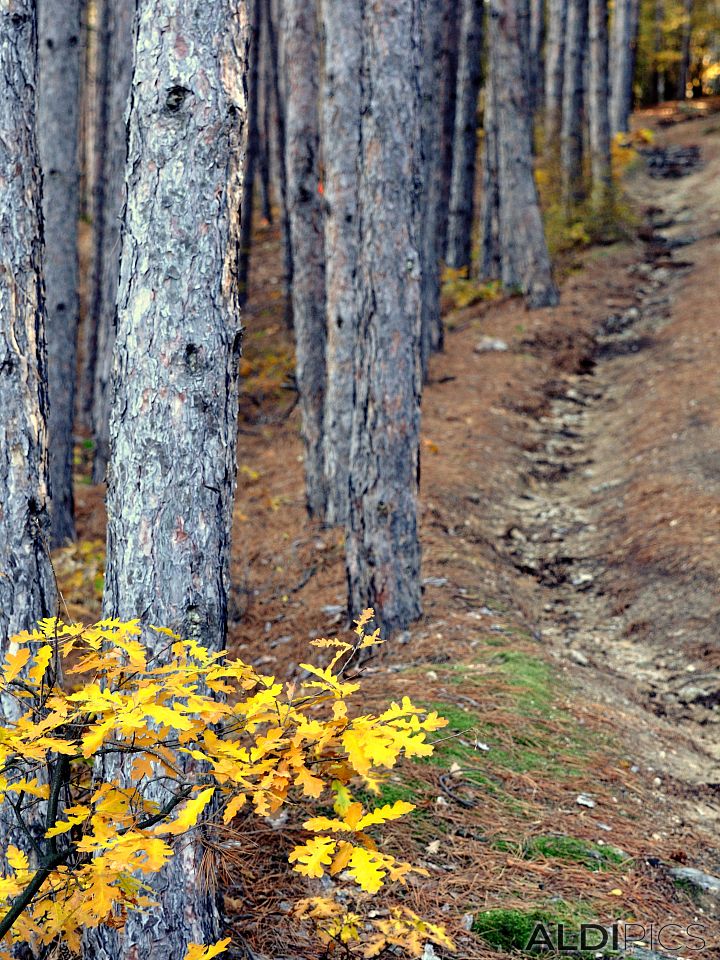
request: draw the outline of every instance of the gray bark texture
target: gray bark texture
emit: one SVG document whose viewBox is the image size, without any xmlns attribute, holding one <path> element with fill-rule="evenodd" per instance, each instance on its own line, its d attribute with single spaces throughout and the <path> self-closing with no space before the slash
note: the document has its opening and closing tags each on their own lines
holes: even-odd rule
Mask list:
<svg viewBox="0 0 720 960">
<path fill-rule="evenodd" d="M 420 118 L 420 37 L 419 0 L 379 0 L 363 9 L 363 62 L 358 237 L 362 237 L 356 291 L 360 316 L 356 357 L 356 400 L 353 419 L 350 476 L 350 514 L 346 544 L 349 608 L 354 613 L 373 606 L 386 635 L 404 627 L 420 615 L 420 553 L 417 518 L 421 373 L 420 366 L 420 252 L 417 238 Z"/>
<path fill-rule="evenodd" d="M 591 158 L 592 197 L 594 209 L 601 210 L 606 208 L 612 193 L 611 148 L 609 115 L 608 38 L 608 0 L 589 0 L 589 78 L 588 103 L 590 150 Z"/>
<path fill-rule="evenodd" d="M 558 303 L 558 292 L 553 280 L 533 171 L 532 120 L 526 94 L 527 82 L 528 0 L 492 0 L 489 10 L 489 33 L 490 67 L 497 136 L 500 269 L 502 284 L 508 290 L 522 290 L 529 308 L 550 306 Z"/>
<path fill-rule="evenodd" d="M 610 68 L 610 122 L 612 135 L 628 130 L 633 98 L 632 89 L 639 18 L 639 0 L 616 0 L 611 25 Z"/>
<path fill-rule="evenodd" d="M 565 41 L 568 0 L 548 0 L 547 11 L 547 37 L 545 49 L 545 108 L 544 141 L 546 154 L 551 157 L 557 156 L 562 118 L 563 88 L 565 53 Z"/>
<path fill-rule="evenodd" d="M 323 207 L 320 189 L 319 52 L 317 9 L 315 0 L 282 0 L 280 31 L 280 60 L 284 84 L 285 128 L 285 167 L 287 187 L 287 203 L 292 261 L 299 268 L 294 271 L 291 291 L 296 353 L 296 373 L 304 448 L 307 508 L 312 517 L 324 518 L 327 499 L 324 465 L 323 429 L 325 398 L 325 362 L 326 342 Z"/>
<path fill-rule="evenodd" d="M 10 635 L 33 627 L 37 619 L 56 612 L 52 573 L 46 547 L 49 530 L 49 506 L 46 422 L 47 406 L 43 288 L 42 283 L 42 229 L 40 172 L 35 138 L 37 26 L 33 0 L 11 0 L 0 15 L 0 177 L 3 185 L 0 194 L 0 432 L 0 655 L 4 661 Z M 4 701 L 0 705 L 4 711 L 9 707 Z"/>
<path fill-rule="evenodd" d="M 533 113 L 544 101 L 544 58 L 545 36 L 545 0 L 530 0 L 529 51 L 529 57 L 528 61 L 530 81 L 529 93 L 531 106 Z"/>
<path fill-rule="evenodd" d="M 588 45 L 588 0 L 568 0 L 566 30 L 562 125 L 561 130 L 561 161 L 562 195 L 564 206 L 569 210 L 584 199 L 585 193 L 583 170 L 583 140 L 585 109 L 585 64 Z"/>
<path fill-rule="evenodd" d="M 443 0 L 443 25 L 440 73 L 441 131 L 441 172 L 438 221 L 438 247 L 444 260 L 446 256 L 450 192 L 452 175 L 456 105 L 458 56 L 459 52 L 459 36 L 460 0 Z"/>
<path fill-rule="evenodd" d="M 443 0 L 425 0 L 421 7 L 421 143 L 422 187 L 418 212 L 420 217 L 419 229 L 421 260 L 421 345 L 423 378 L 427 377 L 430 352 L 442 350 L 444 333 L 440 305 L 440 286 L 441 250 L 439 245 L 441 208 L 440 195 L 442 184 L 441 78 L 443 27 Z"/>
<path fill-rule="evenodd" d="M 73 435 L 77 329 L 78 325 L 78 260 L 77 231 L 79 215 L 79 154 L 78 150 L 80 73 L 80 0 L 37 0 L 39 41 L 37 129 L 38 148 L 43 178 L 43 213 L 45 229 L 44 273 L 46 296 L 46 331 L 49 408 L 48 413 L 48 440 L 51 502 L 51 546 L 59 546 L 74 538 L 73 503 Z"/>
<path fill-rule="evenodd" d="M 362 16 L 359 4 L 349 4 L 339 16 L 335 0 L 321 0 L 321 15 L 324 34 L 324 84 L 322 100 L 322 149 L 324 163 L 326 304 L 327 326 L 326 365 L 327 374 L 324 419 L 324 445 L 327 504 L 326 521 L 331 524 L 345 523 L 348 517 L 350 448 L 355 388 L 354 375 L 354 353 L 358 330 L 358 308 L 355 289 L 359 248 L 358 219 L 358 156 L 361 144 L 360 135 L 362 44 Z"/>
<path fill-rule="evenodd" d="M 482 80 L 482 61 L 484 5 L 482 0 L 462 0 L 462 17 L 460 27 L 453 161 L 449 213 L 447 251 L 446 258 L 448 266 L 455 268 L 470 267 L 472 250 L 472 239 L 478 119 L 477 115 L 478 97 Z"/>
<path fill-rule="evenodd" d="M 684 0 L 683 7 L 683 19 L 681 37 L 681 43 L 677 95 L 677 100 L 685 100 L 687 96 L 687 85 L 689 80 L 692 24 L 693 0 Z"/>
<path fill-rule="evenodd" d="M 238 367 L 242 335 L 237 306 L 237 265 L 246 108 L 245 95 L 248 35 L 246 7 L 235 0 L 139 0 L 129 123 L 127 191 L 118 303 L 108 495 L 108 540 L 104 613 L 123 618 L 140 617 L 141 623 L 164 625 L 217 651 L 225 642 L 231 522 L 236 474 Z M 94 960 L 164 960 L 183 957 L 189 942 L 212 943 L 220 936 L 220 921 L 216 897 L 203 878 L 201 829 L 178 844 L 175 857 L 151 882 L 158 907 L 130 917 L 122 934 L 107 930 L 88 934 L 85 955 Z M 160 803 L 169 798 L 161 781 L 145 794 Z M 159 652 L 165 640 L 149 633 L 145 641 Z"/>
<path fill-rule="evenodd" d="M 95 137 L 97 146 L 93 204 L 93 268 L 86 344 L 88 373 L 85 379 L 92 391 L 89 399 L 90 419 L 95 446 L 93 476 L 95 483 L 104 482 L 109 458 L 109 423 L 112 400 L 112 363 L 116 324 L 116 305 L 119 280 L 122 218 L 125 200 L 125 169 L 127 153 L 127 112 L 132 78 L 135 0 L 100 0 L 98 7 L 98 71 Z"/>
</svg>

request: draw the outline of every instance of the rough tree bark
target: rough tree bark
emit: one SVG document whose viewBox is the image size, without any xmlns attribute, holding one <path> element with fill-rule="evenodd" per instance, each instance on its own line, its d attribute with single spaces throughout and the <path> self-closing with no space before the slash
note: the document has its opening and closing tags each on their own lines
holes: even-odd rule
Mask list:
<svg viewBox="0 0 720 960">
<path fill-rule="evenodd" d="M 430 352 L 441 350 L 444 342 L 444 331 L 440 305 L 440 268 L 441 252 L 439 244 L 440 232 L 441 148 L 442 137 L 441 124 L 441 77 L 443 29 L 443 0 L 425 0 L 421 6 L 421 137 L 421 170 L 422 188 L 418 212 L 420 217 L 419 230 L 421 259 L 421 355 L 423 378 L 427 377 Z"/>
<path fill-rule="evenodd" d="M 484 5 L 482 0 L 462 0 L 462 16 L 460 29 L 454 145 L 446 258 L 448 266 L 455 268 L 470 267 L 472 248 L 472 235 L 477 145 L 477 114 L 478 98 L 482 77 L 482 58 Z"/>
<path fill-rule="evenodd" d="M 499 239 L 502 283 L 505 288 L 522 290 L 530 309 L 558 303 L 558 292 L 553 280 L 533 171 L 532 119 L 526 94 L 527 82 L 528 0 L 492 0 L 489 10 L 489 47 L 494 119 L 497 141 Z"/>
<path fill-rule="evenodd" d="M 259 25 L 259 109 L 258 168 L 260 192 L 260 203 L 263 219 L 268 225 L 273 222 L 271 183 L 271 139 L 272 87 L 267 35 L 262 14 L 262 0 L 256 0 L 260 11 Z"/>
<path fill-rule="evenodd" d="M 444 0 L 440 73 L 441 131 L 441 156 L 438 221 L 438 247 L 443 258 L 446 258 L 450 190 L 453 160 L 455 115 L 456 111 L 457 73 L 459 49 L 459 20 L 460 0 Z"/>
<path fill-rule="evenodd" d="M 294 272 L 291 292 L 296 352 L 296 375 L 303 433 L 307 507 L 311 516 L 324 518 L 327 500 L 324 465 L 323 430 L 325 398 L 325 355 L 326 333 L 325 310 L 325 271 L 322 198 L 320 193 L 319 72 L 319 44 L 316 0 L 283 0 L 280 30 L 280 60 L 284 84 L 285 126 L 285 171 L 292 262 L 299 267 Z"/>
<path fill-rule="evenodd" d="M 591 158 L 592 202 L 595 210 L 602 213 L 607 210 L 612 197 L 611 145 L 608 102 L 609 97 L 608 62 L 608 0 L 589 0 L 589 77 L 588 102 L 590 150 Z"/>
<path fill-rule="evenodd" d="M 639 13 L 639 0 L 616 0 L 611 26 L 610 67 L 610 122 L 612 135 L 628 130 L 633 97 L 632 87 L 634 71 Z"/>
<path fill-rule="evenodd" d="M 570 211 L 574 205 L 581 202 L 585 196 L 583 169 L 583 137 L 585 110 L 585 65 L 588 42 L 588 0 L 568 0 L 566 29 L 562 124 L 561 129 L 561 162 L 562 198 L 565 209 Z"/>
<path fill-rule="evenodd" d="M 259 90 L 260 22 L 260 0 L 247 0 L 250 11 L 250 38 L 248 79 L 247 124 L 247 140 L 246 157 L 241 205 L 241 223 L 240 248 L 238 266 L 239 302 L 241 308 L 247 304 L 252 240 L 253 208 L 256 174 L 259 156 Z"/>
<path fill-rule="evenodd" d="M 533 114 L 544 101 L 544 58 L 545 36 L 545 5 L 544 0 L 530 0 L 529 49 L 529 56 L 528 61 L 530 78 L 529 96 Z"/>
<path fill-rule="evenodd" d="M 138 0 L 136 50 L 130 107 L 126 206 L 120 276 L 108 496 L 108 541 L 104 613 L 122 618 L 139 617 L 142 624 L 160 624 L 219 651 L 225 642 L 231 521 L 236 473 L 237 396 L 241 330 L 237 305 L 237 263 L 244 129 L 248 26 L 245 5 L 234 0 Z M 216 898 L 202 878 L 203 847 L 198 839 L 180 846 L 167 866 L 151 882 L 158 906 L 130 918 L 122 934 L 107 930 L 88 934 L 85 955 L 96 960 L 160 960 L 184 956 L 188 942 L 211 943 L 220 935 Z M 162 802 L 168 796 L 159 780 L 149 798 Z M 159 652 L 165 641 L 150 633 L 145 640 Z"/>
<path fill-rule="evenodd" d="M 81 402 L 89 411 L 95 447 L 92 477 L 96 483 L 104 481 L 109 457 L 109 422 L 112 399 L 111 387 L 116 308 L 120 264 L 121 228 L 125 194 L 125 168 L 127 148 L 126 120 L 133 63 L 133 25 L 136 0 L 100 0 L 97 10 L 98 36 L 98 64 L 96 118 L 96 169 L 94 177 L 93 218 L 93 263 L 86 343 L 86 372 L 83 377 L 88 394 Z"/>
<path fill-rule="evenodd" d="M 73 514 L 73 435 L 75 391 L 76 345 L 78 321 L 78 259 L 77 230 L 79 215 L 79 157 L 78 153 L 80 70 L 80 0 L 38 0 L 38 32 L 39 38 L 37 140 L 43 179 L 43 214 L 45 229 L 44 273 L 46 296 L 46 337 L 48 360 L 48 430 L 51 512 L 51 546 L 59 546 L 75 537 Z"/>
<path fill-rule="evenodd" d="M 482 186 L 482 198 L 480 222 L 480 254 L 478 266 L 478 278 L 483 281 L 493 281 L 501 279 L 500 206 L 497 110 L 495 90 L 495 77 L 489 69 L 485 87 L 485 99 L 483 123 Z"/>
<path fill-rule="evenodd" d="M 568 0 L 548 0 L 547 11 L 547 37 L 545 49 L 545 99 L 544 145 L 546 155 L 552 159 L 557 157 L 562 118 L 563 89 L 567 8 Z"/>
<path fill-rule="evenodd" d="M 321 0 L 321 15 L 324 32 L 324 84 L 322 100 L 322 147 L 324 166 L 326 290 L 327 334 L 326 359 L 327 376 L 324 421 L 325 472 L 328 492 L 326 520 L 332 524 L 346 523 L 348 515 L 349 482 L 348 477 L 354 397 L 354 352 L 358 327 L 358 310 L 355 293 L 355 284 L 359 246 L 358 221 L 358 156 L 360 148 L 360 82 L 362 62 L 362 18 L 359 4 L 350 3 L 339 17 L 335 0 Z"/>
<path fill-rule="evenodd" d="M 350 471 L 350 513 L 346 543 L 346 557 L 350 610 L 354 612 L 373 606 L 386 634 L 405 627 L 420 614 L 420 551 L 417 526 L 420 402 L 420 257 L 417 224 L 420 117 L 419 76 L 420 37 L 419 0 L 379 0 L 363 9 L 363 78 L 360 129 L 358 237 L 362 237 L 356 291 L 360 317 L 356 364 L 356 402 L 353 420 Z"/>
<path fill-rule="evenodd" d="M 0 17 L 0 176 L 3 186 L 0 192 L 0 403 L 0 655 L 4 660 L 10 635 L 32 627 L 37 619 L 55 612 L 53 579 L 45 542 L 49 534 L 49 512 L 46 425 L 47 410 L 44 311 L 41 264 L 42 254 L 42 230 L 40 172 L 35 138 L 36 118 L 35 100 L 37 29 L 34 0 L 12 0 Z M 13 698 L 3 698 L 0 707 L 6 716 Z"/>
</svg>

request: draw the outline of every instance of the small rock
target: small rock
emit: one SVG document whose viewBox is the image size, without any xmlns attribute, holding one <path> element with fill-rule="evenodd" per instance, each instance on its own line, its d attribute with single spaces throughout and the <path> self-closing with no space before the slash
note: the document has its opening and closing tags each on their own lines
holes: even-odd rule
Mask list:
<svg viewBox="0 0 720 960">
<path fill-rule="evenodd" d="M 422 960 L 438 960 L 438 955 L 435 951 L 433 946 L 431 942 L 427 942 L 424 947 L 422 956 Z"/>
<path fill-rule="evenodd" d="M 471 931 L 473 926 L 474 920 L 474 914 L 470 912 L 463 915 L 462 920 L 462 924 L 463 928 L 467 931 Z"/>
<path fill-rule="evenodd" d="M 326 605 L 321 608 L 323 613 L 329 616 L 336 616 L 341 614 L 345 612 L 345 606 L 341 605 Z"/>
<path fill-rule="evenodd" d="M 569 650 L 569 658 L 579 665 L 584 666 L 588 666 L 589 662 L 588 658 L 579 650 Z"/>
<path fill-rule="evenodd" d="M 487 336 L 483 336 L 474 348 L 474 352 L 478 353 L 491 352 L 503 352 L 508 350 L 508 345 L 504 340 Z"/>
<path fill-rule="evenodd" d="M 422 582 L 423 586 L 429 586 L 442 587 L 448 585 L 448 579 L 441 577 L 425 577 Z"/>
<path fill-rule="evenodd" d="M 670 869 L 670 874 L 674 879 L 686 882 L 700 890 L 720 897 L 720 878 L 707 874 L 694 868 L 686 867 L 679 867 Z"/>
<path fill-rule="evenodd" d="M 588 795 L 583 793 L 583 794 L 578 795 L 575 802 L 579 805 L 590 808 L 594 808 L 596 806 L 596 802 Z"/>
<path fill-rule="evenodd" d="M 426 676 L 430 681 L 434 682 L 438 680 L 438 675 L 435 671 L 431 670 L 430 670 L 426 672 Z"/>
<path fill-rule="evenodd" d="M 437 854 L 440 849 L 441 840 L 437 839 L 430 842 L 426 847 L 426 851 L 430 854 Z"/>
<path fill-rule="evenodd" d="M 445 807 L 449 806 L 449 801 L 445 797 L 441 796 L 437 796 L 435 802 L 436 806 L 441 807 Z"/>
</svg>

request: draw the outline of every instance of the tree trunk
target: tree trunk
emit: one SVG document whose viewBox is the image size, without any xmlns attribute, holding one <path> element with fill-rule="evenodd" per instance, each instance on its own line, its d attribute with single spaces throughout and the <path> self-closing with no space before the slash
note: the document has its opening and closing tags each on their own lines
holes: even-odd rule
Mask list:
<svg viewBox="0 0 720 960">
<path fill-rule="evenodd" d="M 112 369 L 120 259 L 122 218 L 125 199 L 125 168 L 127 149 L 127 129 L 126 120 L 133 64 L 133 26 L 136 0 L 100 0 L 97 10 L 98 38 L 98 64 L 96 120 L 96 167 L 93 209 L 93 261 L 89 315 L 87 319 L 86 360 L 90 372 L 86 376 L 92 390 L 89 405 L 93 436 L 95 443 L 93 478 L 96 483 L 104 481 L 109 457 L 109 422 L 112 399 Z"/>
<path fill-rule="evenodd" d="M 459 13 L 461 0 L 444 0 L 443 14 L 440 91 L 441 113 L 441 156 L 438 221 L 438 248 L 442 257 L 446 259 L 450 191 L 451 187 L 454 145 L 454 133 L 457 97 L 457 74 L 459 50 Z"/>
<path fill-rule="evenodd" d="M 639 0 L 616 0 L 611 28 L 610 69 L 610 123 L 612 136 L 628 130 L 633 97 L 632 89 L 639 14 Z"/>
<path fill-rule="evenodd" d="M 664 32 L 665 8 L 664 0 L 656 0 L 654 12 L 654 58 L 655 62 L 654 73 L 654 86 L 655 100 L 658 104 L 664 102 L 666 94 L 666 74 L 664 66 L 661 66 L 660 59 L 664 44 Z"/>
<path fill-rule="evenodd" d="M 260 204 L 263 220 L 268 224 L 272 224 L 273 220 L 270 167 L 271 159 L 271 127 L 272 87 L 267 32 L 262 13 L 263 0 L 255 0 L 259 10 L 259 48 L 258 52 L 259 62 L 259 106 L 258 111 L 259 125 L 258 148 L 258 166 L 260 193 Z"/>
<path fill-rule="evenodd" d="M 360 149 L 362 18 L 360 4 L 350 3 L 339 17 L 334 0 L 322 0 L 321 13 L 324 32 L 324 85 L 322 101 L 322 146 L 324 165 L 327 341 L 326 363 L 327 371 L 324 430 L 325 468 L 328 496 L 326 520 L 332 524 L 346 523 L 348 515 L 348 477 L 354 397 L 354 352 L 358 329 L 358 308 L 355 291 L 359 244 L 358 221 L 358 156 Z"/>
<path fill-rule="evenodd" d="M 360 127 L 358 236 L 362 238 L 356 292 L 360 317 L 355 376 L 356 402 L 353 419 L 350 473 L 350 515 L 346 551 L 350 611 L 355 612 L 374 606 L 386 634 L 405 627 L 420 614 L 420 552 L 417 524 L 420 404 L 420 256 L 417 229 L 420 117 L 419 79 L 420 29 L 418 0 L 379 0 L 363 11 L 363 80 Z"/>
<path fill-rule="evenodd" d="M 259 151 L 259 120 L 258 116 L 259 94 L 260 11 L 260 0 L 248 0 L 250 11 L 250 45 L 248 77 L 247 124 L 247 143 L 245 167 L 243 182 L 243 196 L 241 202 L 241 223 L 240 248 L 238 266 L 239 304 L 242 308 L 247 302 L 252 240 L 253 208 L 254 191 Z"/>
<path fill-rule="evenodd" d="M 39 48 L 37 136 L 39 157 L 43 175 L 43 213 L 46 243 L 44 259 L 44 272 L 46 295 L 46 336 L 48 360 L 48 439 L 51 506 L 51 546 L 59 546 L 75 537 L 73 514 L 73 438 L 77 327 L 78 323 L 78 262 L 77 229 L 79 214 L 79 177 L 78 154 L 80 58 L 80 0 L 38 0 L 38 44 Z"/>
<path fill-rule="evenodd" d="M 292 328 L 293 321 L 291 296 L 293 287 L 294 267 L 293 263 L 290 232 L 285 158 L 286 154 L 286 122 L 285 107 L 280 75 L 278 31 L 278 18 L 274 15 L 273 0 L 259 0 L 263 6 L 263 23 L 267 39 L 267 51 L 270 85 L 275 116 L 272 125 L 275 135 L 277 183 L 276 191 L 281 211 L 281 226 L 283 249 L 283 255 L 285 306 L 285 317 L 287 328 Z"/>
<path fill-rule="evenodd" d="M 236 471 L 237 399 L 241 331 L 237 307 L 237 262 L 244 131 L 248 28 L 245 5 L 234 0 L 200 4 L 195 0 L 139 0 L 129 126 L 126 204 L 118 304 L 108 497 L 108 543 L 104 611 L 107 616 L 139 617 L 142 624 L 161 624 L 218 652 L 225 643 L 231 525 Z M 220 926 L 215 894 L 207 888 L 200 841 L 180 845 L 173 860 L 150 882 L 158 906 L 130 917 L 122 935 L 109 930 L 88 933 L 86 955 L 94 960 L 164 960 L 183 957 L 189 942 L 210 943 L 219 938 Z M 159 780 L 148 799 L 161 802 L 168 797 Z M 144 640 L 159 653 L 166 640 L 149 633 Z"/>
<path fill-rule="evenodd" d="M 530 74 L 530 99 L 531 109 L 533 114 L 544 101 L 544 58 L 545 36 L 545 5 L 544 0 L 530 0 L 529 51 L 529 57 L 528 62 Z"/>
<path fill-rule="evenodd" d="M 495 90 L 496 79 L 489 69 L 485 87 L 485 102 L 483 122 L 483 168 L 480 255 L 478 275 L 481 280 L 487 281 L 501 280 L 500 207 L 497 110 Z"/>
<path fill-rule="evenodd" d="M 588 100 L 593 208 L 598 212 L 606 213 L 612 197 L 611 145 L 608 102 L 609 98 L 608 65 L 608 0 L 589 0 L 589 83 Z"/>
<path fill-rule="evenodd" d="M 677 94 L 677 100 L 685 100 L 687 96 L 687 87 L 689 78 L 690 64 L 692 18 L 693 0 L 684 0 L 683 7 L 683 16 L 679 70 Z"/>
<path fill-rule="evenodd" d="M 545 153 L 551 160 L 557 158 L 562 120 L 563 88 L 565 56 L 565 43 L 568 0 L 548 0 L 548 25 L 545 52 L 545 113 L 544 136 Z"/>
<path fill-rule="evenodd" d="M 588 0 L 568 0 L 566 29 L 562 127 L 561 132 L 561 168 L 563 205 L 568 212 L 585 198 L 583 168 L 583 143 L 585 96 L 585 58 L 588 40 Z"/>
<path fill-rule="evenodd" d="M 296 376 L 300 402 L 304 449 L 307 507 L 311 516 L 324 518 L 327 499 L 324 465 L 323 432 L 325 397 L 325 346 L 326 342 L 323 213 L 320 191 L 319 130 L 319 59 L 316 3 L 312 0 L 283 0 L 280 33 L 286 127 L 285 160 L 288 212 L 292 262 L 302 268 L 294 272 L 291 292 L 296 352 Z"/>
<path fill-rule="evenodd" d="M 470 267 L 472 250 L 472 235 L 477 145 L 477 105 L 482 76 L 483 21 L 484 7 L 482 0 L 462 0 L 462 16 L 460 32 L 453 162 L 449 214 L 447 254 L 447 265 L 453 268 Z"/>
<path fill-rule="evenodd" d="M 47 411 L 44 312 L 41 266 L 42 247 L 41 184 L 35 137 L 36 119 L 35 94 L 37 41 L 35 3 L 30 0 L 13 0 L 0 20 L 0 176 L 3 185 L 0 195 L 0 263 L 0 451 L 0 656 L 4 661 L 10 635 L 33 627 L 38 618 L 56 613 L 52 572 L 46 546 L 49 529 L 49 513 L 46 420 Z M 15 700 L 4 696 L 0 702 L 5 717 Z"/>
<path fill-rule="evenodd" d="M 502 283 L 507 290 L 518 289 L 525 294 L 527 305 L 532 308 L 554 305 L 558 302 L 558 292 L 553 280 L 533 171 L 532 119 L 526 94 L 527 80 L 528 0 L 492 0 L 490 7 L 490 69 L 492 77 L 492 92 L 496 113 L 500 250 Z"/>
<path fill-rule="evenodd" d="M 430 353 L 443 349 L 444 333 L 440 304 L 440 266 L 441 252 L 439 247 L 442 146 L 440 93 L 441 87 L 443 0 L 425 0 L 421 7 L 421 140 L 422 188 L 418 213 L 420 218 L 419 229 L 421 260 L 421 344 L 423 377 L 426 379 Z"/>
</svg>

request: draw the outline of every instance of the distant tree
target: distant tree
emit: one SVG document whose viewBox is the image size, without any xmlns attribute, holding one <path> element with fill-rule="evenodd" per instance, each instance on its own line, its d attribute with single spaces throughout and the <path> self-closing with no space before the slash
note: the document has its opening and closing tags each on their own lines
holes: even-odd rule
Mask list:
<svg viewBox="0 0 720 960">
<path fill-rule="evenodd" d="M 461 0 L 462 16 L 460 25 L 454 143 L 446 260 L 449 266 L 455 268 L 469 267 L 471 262 L 478 119 L 478 97 L 482 80 L 482 61 L 484 5 L 482 0 Z"/>
<path fill-rule="evenodd" d="M 562 119 L 563 89 L 565 62 L 565 43 L 568 0 L 548 0 L 547 12 L 547 37 L 545 49 L 545 105 L 544 134 L 545 152 L 550 159 L 559 158 L 559 143 Z"/>
<path fill-rule="evenodd" d="M 528 61 L 530 78 L 529 96 L 533 113 L 544 102 L 544 79 L 545 17 L 546 13 L 544 0 L 530 0 L 529 51 Z"/>
<path fill-rule="evenodd" d="M 583 138 L 586 100 L 585 93 L 585 68 L 588 43 L 588 0 L 568 0 L 566 26 L 561 145 L 562 199 L 567 211 L 584 199 L 585 193 L 583 169 Z"/>
<path fill-rule="evenodd" d="M 324 417 L 324 455 L 328 496 L 326 520 L 330 523 L 346 523 L 348 516 L 350 446 L 355 388 L 354 375 L 354 354 L 358 333 L 359 312 L 355 289 L 360 243 L 358 212 L 358 156 L 360 149 L 362 42 L 362 17 L 360 4 L 348 4 L 339 17 L 335 0 L 321 0 L 320 8 L 324 37 L 324 58 L 322 102 L 322 143 L 324 170 L 327 342 L 326 351 L 327 378 Z"/>
<path fill-rule="evenodd" d="M 350 610 L 357 611 L 373 605 L 386 632 L 404 628 L 420 614 L 420 553 L 417 518 L 420 406 L 420 252 L 417 225 L 420 125 L 419 71 L 421 47 L 419 0 L 381 0 L 363 9 L 363 74 L 359 168 L 359 230 L 363 241 L 359 254 L 357 289 L 359 323 L 355 378 L 356 389 L 350 461 L 350 509 L 346 549 Z"/>
<path fill-rule="evenodd" d="M 421 258 L 421 354 L 423 377 L 427 376 L 430 352 L 441 350 L 444 342 L 444 331 L 440 305 L 440 274 L 442 253 L 440 247 L 441 225 L 442 153 L 441 80 L 443 33 L 443 8 L 445 0 L 424 0 L 420 7 L 422 52 L 420 77 L 421 93 L 421 171 L 422 187 L 418 212 L 420 219 L 418 230 Z"/>
<path fill-rule="evenodd" d="M 486 133 L 486 171 L 496 173 L 497 188 L 488 199 L 483 212 L 483 262 L 494 274 L 497 264 L 504 288 L 522 290 L 530 308 L 554 305 L 559 299 L 553 279 L 533 172 L 532 120 L 527 95 L 527 56 L 529 8 L 526 0 L 492 0 L 489 9 L 489 72 L 487 90 L 490 118 Z"/>
<path fill-rule="evenodd" d="M 127 147 L 126 120 L 133 66 L 133 24 L 135 13 L 135 0 L 99 0 L 97 7 L 98 36 L 97 43 L 97 100 L 93 114 L 95 118 L 96 168 L 94 176 L 93 217 L 93 258 L 86 344 L 86 371 L 83 377 L 86 393 L 81 400 L 89 414 L 95 446 L 92 478 L 97 484 L 105 479 L 109 455 L 109 422 L 112 399 L 112 362 L 115 337 L 115 322 L 120 264 L 121 228 L 125 196 L 125 170 Z"/>
<path fill-rule="evenodd" d="M 609 115 L 608 38 L 608 0 L 589 0 L 589 37 L 588 106 L 593 207 L 596 211 L 605 212 L 612 194 L 611 146 Z"/>
<path fill-rule="evenodd" d="M 481 280 L 488 281 L 500 280 L 502 271 L 500 223 L 499 159 L 498 150 L 498 125 L 496 95 L 496 81 L 493 74 L 489 69 L 485 86 L 483 128 L 482 179 L 482 201 L 480 221 L 480 254 L 478 268 L 478 275 Z"/>
<path fill-rule="evenodd" d="M 11 14 L 0 15 L 0 177 L 3 185 L 0 194 L 0 373 L 0 547 L 0 655 L 4 660 L 10 635 L 30 628 L 37 619 L 55 612 L 53 580 L 47 549 L 49 533 L 49 507 L 46 420 L 47 412 L 46 369 L 42 266 L 42 230 L 40 172 L 35 134 L 36 124 L 35 86 L 36 82 L 37 26 L 34 0 L 14 0 Z M 13 715 L 13 697 L 0 697 L 0 710 L 6 718 Z"/>
<path fill-rule="evenodd" d="M 461 0 L 444 0 L 440 60 L 440 103 L 441 107 L 440 180 L 438 226 L 438 246 L 444 260 L 446 257 L 449 205 L 454 147 L 454 136 L 457 93 L 457 75 L 459 48 L 459 25 Z"/>
<path fill-rule="evenodd" d="M 678 100 L 685 100 L 687 96 L 687 89 L 690 72 L 691 39 L 692 29 L 693 0 L 683 0 L 683 11 L 679 67 L 678 84 L 676 96 Z"/>
<path fill-rule="evenodd" d="M 236 469 L 237 403 L 241 330 L 237 302 L 237 264 L 243 143 L 248 27 L 245 3 L 229 0 L 198 4 L 197 0 L 138 0 L 135 57 L 128 133 L 127 193 L 120 275 L 108 494 L 108 537 L 104 608 L 106 616 L 139 617 L 142 625 L 161 624 L 218 652 L 225 643 L 230 539 Z M 195 836 L 150 883 L 157 906 L 129 919 L 121 937 L 111 931 L 88 934 L 85 956 L 94 960 L 161 960 L 184 955 L 188 942 L 211 943 L 218 939 L 219 917 L 215 897 L 202 878 L 203 847 Z M 158 776 L 144 793 L 145 800 L 165 803 L 169 782 Z M 146 642 L 160 659 L 168 639 L 147 630 Z"/>
<path fill-rule="evenodd" d="M 76 346 L 79 308 L 78 289 L 79 154 L 78 145 L 80 91 L 80 0 L 38 0 L 39 61 L 38 76 L 38 148 L 43 177 L 43 214 L 46 242 L 44 260 L 49 409 L 48 422 L 51 507 L 51 545 L 56 546 L 74 538 L 73 501 L 73 433 L 75 396 Z"/>
<path fill-rule="evenodd" d="M 633 97 L 632 89 L 639 18 L 639 0 L 616 0 L 611 25 L 610 62 L 610 123 L 612 135 L 628 130 Z"/>
<path fill-rule="evenodd" d="M 319 76 L 319 44 L 316 0 L 283 0 L 279 35 L 285 117 L 285 171 L 289 230 L 292 261 L 298 268 L 294 270 L 291 291 L 296 354 L 296 377 L 299 396 L 305 461 L 306 499 L 310 515 L 322 519 L 325 513 L 327 498 L 324 465 L 323 431 L 326 370 L 325 268 L 322 200 L 320 190 Z"/>
<path fill-rule="evenodd" d="M 240 307 L 247 303 L 252 240 L 253 210 L 256 176 L 260 158 L 259 95 L 260 73 L 259 69 L 261 30 L 261 0 L 247 0 L 250 11 L 250 44 L 248 78 L 247 117 L 247 142 L 243 183 L 243 195 L 241 203 L 241 222 L 240 249 L 238 267 L 239 299 Z"/>
</svg>

